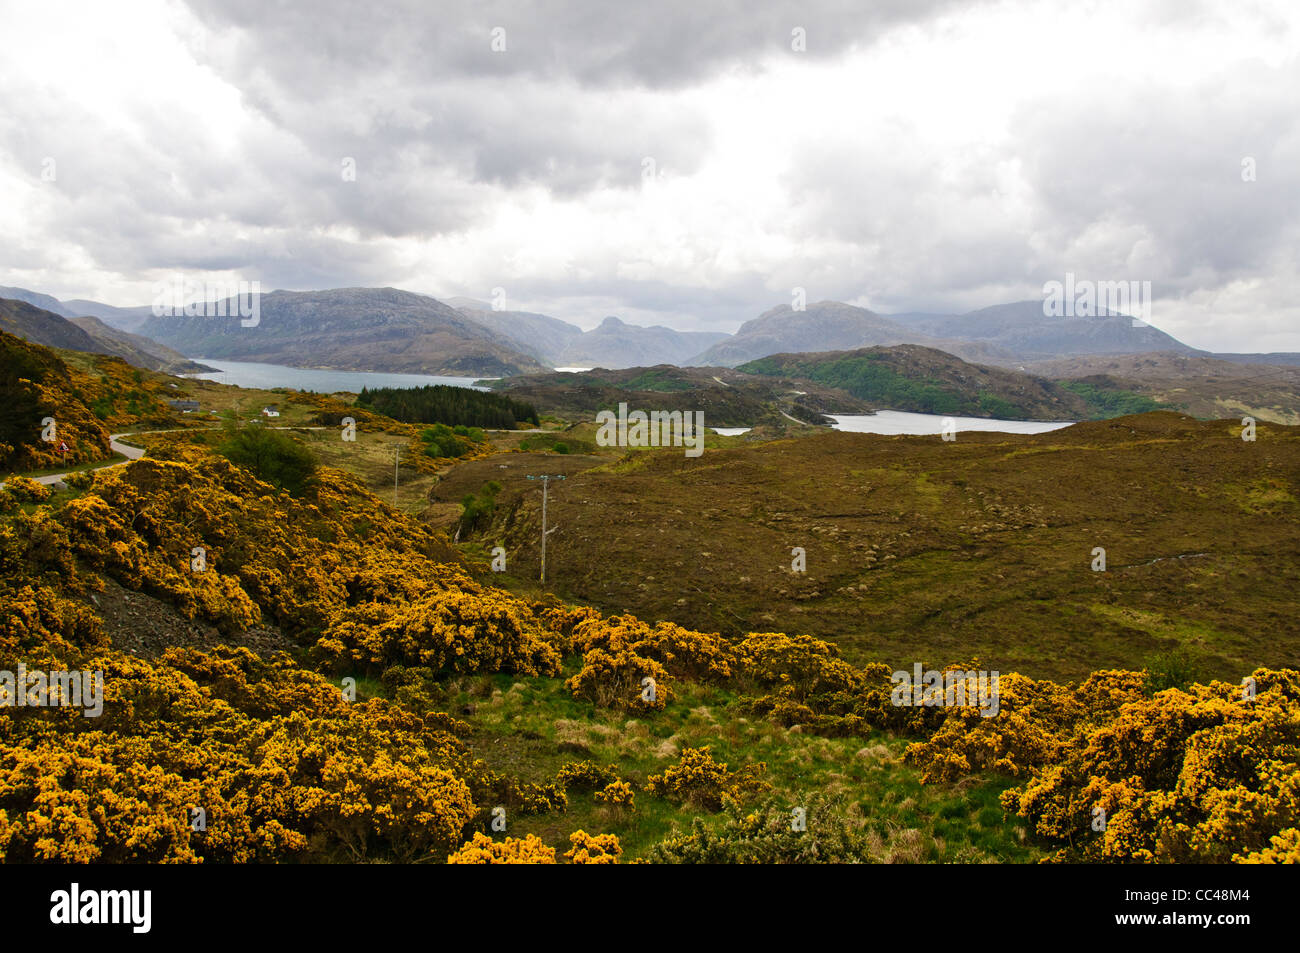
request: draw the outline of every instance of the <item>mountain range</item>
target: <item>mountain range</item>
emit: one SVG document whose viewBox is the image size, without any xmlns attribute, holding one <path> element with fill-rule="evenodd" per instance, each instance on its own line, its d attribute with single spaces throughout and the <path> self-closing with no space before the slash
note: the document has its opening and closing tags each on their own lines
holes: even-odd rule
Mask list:
<svg viewBox="0 0 1300 953">
<path fill-rule="evenodd" d="M 476 321 L 512 339 L 521 350 L 554 367 L 600 367 L 616 369 L 664 364 L 683 365 L 702 350 L 728 338 L 727 334 L 719 332 L 682 332 L 663 326 L 646 327 L 629 324 L 614 316 L 607 316 L 599 326 L 589 331 L 549 316 L 528 312 L 494 310 L 488 303 L 466 298 L 450 298 L 448 302 Z"/>
<path fill-rule="evenodd" d="M 1236 363 L 1300 364 L 1298 354 L 1214 354 L 1192 348 L 1157 328 L 1117 313 L 1088 317 L 1046 317 L 1041 299 L 1007 303 L 960 314 L 909 313 L 885 314 L 837 301 L 818 301 L 799 311 L 782 304 L 745 323 L 733 334 L 638 326 L 610 316 L 591 331 L 544 313 L 495 309 L 485 301 L 461 297 L 442 299 L 392 288 L 352 288 L 302 292 L 273 291 L 260 296 L 260 321 L 247 328 L 238 317 L 155 316 L 149 306 L 117 307 L 85 299 L 64 300 L 19 288 L 0 288 L 0 297 L 21 300 L 82 331 L 85 337 L 62 325 L 11 329 L 31 340 L 114 354 L 149 369 L 183 368 L 187 356 L 326 368 L 500 378 L 562 367 L 632 368 L 662 365 L 733 367 L 776 354 L 820 353 L 912 344 L 943 351 L 969 362 L 1018 369 L 1033 362 L 1091 356 L 1158 353 L 1220 359 Z"/>
<path fill-rule="evenodd" d="M 788 304 L 777 307 L 742 325 L 736 334 L 694 357 L 692 364 L 734 366 L 777 353 L 819 352 L 905 344 L 917 344 L 942 350 L 970 361 L 1011 366 L 1029 360 L 1080 354 L 1136 353 L 1154 351 L 1196 353 L 1193 349 L 1150 325 L 1135 326 L 1132 317 L 1117 314 L 1071 318 L 1045 316 L 1041 299 L 1004 304 L 958 315 L 919 314 L 881 315 L 863 308 L 831 300 L 808 305 L 803 311 L 794 311 Z"/>
</svg>

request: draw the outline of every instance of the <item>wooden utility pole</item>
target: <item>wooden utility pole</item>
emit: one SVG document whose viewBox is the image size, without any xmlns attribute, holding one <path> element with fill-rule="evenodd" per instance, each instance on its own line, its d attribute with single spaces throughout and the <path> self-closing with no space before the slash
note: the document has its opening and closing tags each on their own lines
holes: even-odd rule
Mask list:
<svg viewBox="0 0 1300 953">
<path fill-rule="evenodd" d="M 395 447 L 394 480 L 394 491 L 393 504 L 395 510 L 398 505 L 398 466 L 401 446 L 399 442 Z"/>
<path fill-rule="evenodd" d="M 528 480 L 541 479 L 543 487 L 542 525 L 541 544 L 541 561 L 540 582 L 544 587 L 546 579 L 546 549 L 547 537 L 554 529 L 547 530 L 547 504 L 549 479 L 565 480 L 565 475 L 527 475 Z"/>
</svg>

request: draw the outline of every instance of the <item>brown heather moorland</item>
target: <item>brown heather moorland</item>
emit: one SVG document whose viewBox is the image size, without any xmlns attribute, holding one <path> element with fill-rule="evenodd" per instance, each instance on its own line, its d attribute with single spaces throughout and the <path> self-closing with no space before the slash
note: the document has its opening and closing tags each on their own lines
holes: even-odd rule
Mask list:
<svg viewBox="0 0 1300 953">
<path fill-rule="evenodd" d="M 1235 679 L 1259 665 L 1294 663 L 1300 655 L 1300 629 L 1294 613 L 1300 573 L 1300 428 L 1260 423 L 1254 443 L 1240 439 L 1241 424 L 1159 412 L 1087 423 L 1036 436 L 962 433 L 956 439 L 835 433 L 712 451 L 690 460 L 679 451 L 634 451 L 599 467 L 593 458 L 563 464 L 572 475 L 550 493 L 548 577 L 557 595 L 599 607 L 734 634 L 757 630 L 801 631 L 834 642 L 855 662 L 943 664 L 978 656 L 984 667 L 1066 679 L 1111 666 L 1137 667 L 1170 655 L 1185 656 L 1199 674 Z M 537 578 L 541 493 L 519 476 L 513 456 L 506 471 L 495 458 L 463 465 L 433 491 L 433 500 L 455 499 L 489 479 L 504 482 L 492 527 L 477 536 L 487 547 L 502 541 L 512 556 L 510 575 L 523 582 Z M 791 572 L 793 547 L 806 549 L 807 573 Z M 1106 549 L 1106 572 L 1092 571 L 1094 546 Z M 564 457 L 522 460 L 541 473 Z"/>
</svg>

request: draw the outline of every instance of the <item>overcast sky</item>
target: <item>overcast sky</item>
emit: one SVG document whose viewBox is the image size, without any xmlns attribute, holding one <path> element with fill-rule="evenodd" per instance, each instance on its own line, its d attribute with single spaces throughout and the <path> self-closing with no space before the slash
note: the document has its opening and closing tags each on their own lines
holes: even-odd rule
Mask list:
<svg viewBox="0 0 1300 953">
<path fill-rule="evenodd" d="M 148 304 L 160 279 L 260 280 L 263 290 L 389 285 L 434 295 L 485 298 L 503 287 L 507 308 L 545 312 L 590 328 L 610 313 L 636 323 L 728 331 L 806 287 L 808 300 L 839 299 L 881 311 L 958 311 L 1040 296 L 1046 280 L 1151 281 L 1154 324 L 1195 346 L 1224 351 L 1300 350 L 1300 4 L 1290 1 L 1055 3 L 833 0 L 789 3 L 587 0 L 554 3 L 210 0 L 0 2 L 0 283 L 121 305 Z"/>
</svg>

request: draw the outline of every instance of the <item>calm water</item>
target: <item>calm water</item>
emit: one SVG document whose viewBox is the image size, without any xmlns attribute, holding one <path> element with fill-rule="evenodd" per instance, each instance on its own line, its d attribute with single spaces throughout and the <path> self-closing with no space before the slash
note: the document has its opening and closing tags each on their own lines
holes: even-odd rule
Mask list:
<svg viewBox="0 0 1300 953">
<path fill-rule="evenodd" d="M 873 415 L 831 416 L 835 429 L 848 432 L 894 435 L 936 435 L 942 433 L 945 416 L 883 410 Z M 984 431 L 1020 434 L 1030 434 L 1046 432 L 1070 426 L 1072 422 L 1047 421 L 1019 421 L 982 418 L 954 417 L 957 432 L 970 431 Z"/>
<path fill-rule="evenodd" d="M 477 378 L 453 377 L 411 374 L 313 369 L 259 363 L 231 361 L 217 358 L 194 357 L 195 361 L 220 369 L 219 372 L 189 375 L 195 378 L 248 388 L 269 389 L 276 387 L 285 387 L 299 390 L 332 393 L 340 391 L 358 392 L 364 387 L 417 387 L 432 384 L 440 384 L 472 388 Z M 487 390 L 481 387 L 473 389 Z"/>
</svg>

